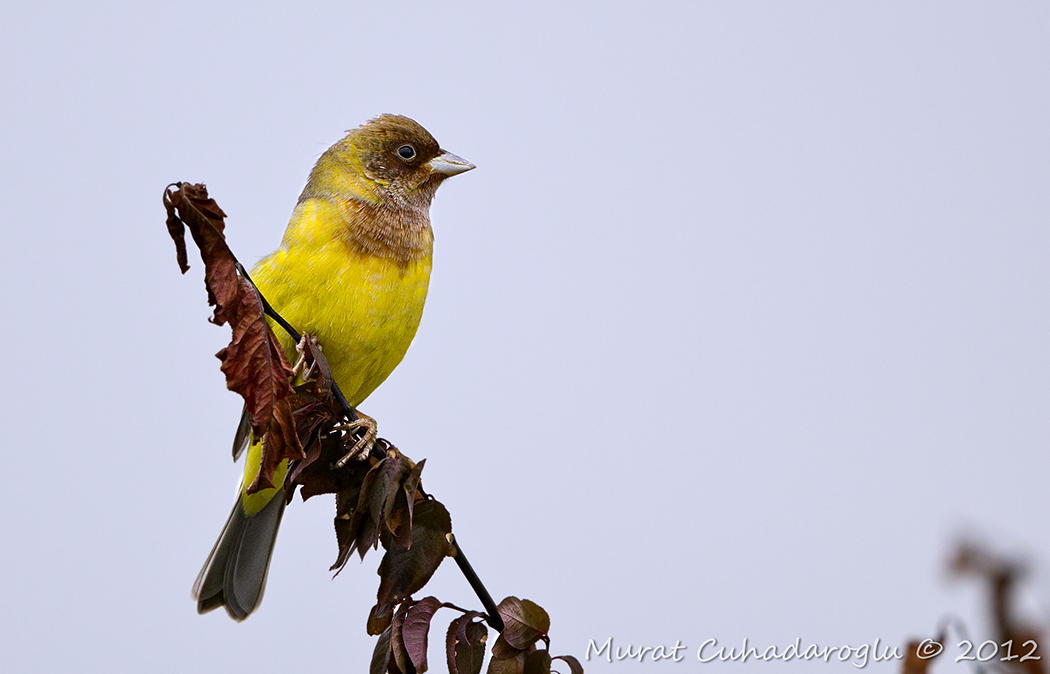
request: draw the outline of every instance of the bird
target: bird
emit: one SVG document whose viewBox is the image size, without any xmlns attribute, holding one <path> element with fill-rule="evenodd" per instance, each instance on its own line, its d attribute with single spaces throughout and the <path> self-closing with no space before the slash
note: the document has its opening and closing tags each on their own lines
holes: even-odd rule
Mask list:
<svg viewBox="0 0 1050 674">
<path fill-rule="evenodd" d="M 254 266 L 249 275 L 274 309 L 298 331 L 316 336 L 329 363 L 334 380 L 355 409 L 390 375 L 406 354 L 420 324 L 432 267 L 433 235 L 428 211 L 436 191 L 445 179 L 476 168 L 471 162 L 444 150 L 427 130 L 409 117 L 384 113 L 351 131 L 320 155 L 296 204 L 279 248 Z M 246 451 L 245 468 L 236 504 L 192 588 L 199 614 L 221 607 L 237 622 L 246 619 L 260 604 L 285 502 L 283 484 L 289 466 L 286 460 L 276 468 L 273 488 L 246 493 L 261 468 L 261 445 L 251 436 L 250 419 L 245 411 L 234 440 L 234 460 Z M 291 359 L 297 345 L 284 333 L 277 335 Z"/>
</svg>

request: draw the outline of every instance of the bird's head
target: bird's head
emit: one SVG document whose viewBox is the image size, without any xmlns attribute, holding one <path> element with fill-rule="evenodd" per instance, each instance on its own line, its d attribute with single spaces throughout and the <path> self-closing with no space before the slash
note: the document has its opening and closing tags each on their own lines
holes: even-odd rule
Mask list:
<svg viewBox="0 0 1050 674">
<path fill-rule="evenodd" d="M 384 114 L 353 130 L 331 149 L 355 171 L 369 183 L 369 191 L 388 206 L 424 208 L 428 207 L 437 188 L 444 179 L 475 168 L 473 164 L 451 153 L 444 151 L 429 132 L 413 120 L 403 116 Z"/>
</svg>

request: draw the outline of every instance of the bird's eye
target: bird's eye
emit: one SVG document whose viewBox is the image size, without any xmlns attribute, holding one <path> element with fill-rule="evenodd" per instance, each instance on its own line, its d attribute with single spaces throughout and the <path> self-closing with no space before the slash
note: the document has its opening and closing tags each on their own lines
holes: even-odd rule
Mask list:
<svg viewBox="0 0 1050 674">
<path fill-rule="evenodd" d="M 401 146 L 397 149 L 397 153 L 402 159 L 407 160 L 411 160 L 416 156 L 416 152 L 415 148 L 411 145 L 406 144 Z"/>
</svg>

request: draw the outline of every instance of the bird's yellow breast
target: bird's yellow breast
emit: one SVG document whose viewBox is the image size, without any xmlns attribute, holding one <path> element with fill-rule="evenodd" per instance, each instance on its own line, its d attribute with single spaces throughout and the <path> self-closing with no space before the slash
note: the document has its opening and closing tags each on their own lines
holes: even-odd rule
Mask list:
<svg viewBox="0 0 1050 674">
<path fill-rule="evenodd" d="M 280 249 L 254 266 L 250 276 L 274 309 L 299 332 L 316 336 L 330 365 L 333 376 L 350 404 L 356 407 L 387 378 L 403 358 L 419 326 L 428 289 L 432 255 L 432 234 L 426 219 L 413 233 L 414 253 L 392 257 L 368 254 L 353 244 L 354 228 L 369 226 L 365 221 L 348 219 L 347 201 L 307 198 L 297 204 Z M 249 516 L 261 510 L 282 488 L 288 464 L 283 460 L 274 475 L 274 487 L 248 495 L 246 490 L 260 470 L 261 446 L 254 441 L 248 452 L 242 484 L 241 508 Z M 282 328 L 271 325 L 292 362 L 295 358 L 295 342 Z"/>
<path fill-rule="evenodd" d="M 431 268 L 432 237 L 427 226 L 426 248 L 407 263 L 386 257 L 364 254 L 345 243 L 346 218 L 339 206 L 322 199 L 307 199 L 297 206 L 281 248 L 258 264 L 252 271 L 252 278 L 273 307 L 296 329 L 317 336 L 332 369 L 333 375 L 351 405 L 357 406 L 388 377 L 403 358 L 418 328 L 426 298 Z M 289 356 L 295 351 L 293 341 L 278 327 L 276 331 Z"/>
</svg>

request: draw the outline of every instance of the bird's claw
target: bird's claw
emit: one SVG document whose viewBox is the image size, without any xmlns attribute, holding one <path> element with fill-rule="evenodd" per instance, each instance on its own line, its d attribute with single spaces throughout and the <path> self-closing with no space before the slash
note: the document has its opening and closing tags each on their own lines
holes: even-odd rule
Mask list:
<svg viewBox="0 0 1050 674">
<path fill-rule="evenodd" d="M 348 434 L 359 428 L 365 429 L 364 433 L 347 453 L 335 463 L 335 468 L 343 468 L 352 457 L 362 461 L 369 455 L 377 439 L 377 423 L 374 419 L 358 412 L 359 418 L 342 426 L 341 430 L 347 431 Z"/>
<path fill-rule="evenodd" d="M 297 361 L 292 369 L 293 377 L 300 375 L 300 381 L 305 382 L 308 380 L 316 365 L 316 361 L 311 359 L 308 366 L 305 371 L 301 371 L 306 364 L 306 356 L 305 351 L 308 335 L 304 333 L 296 347 L 298 355 Z"/>
</svg>

